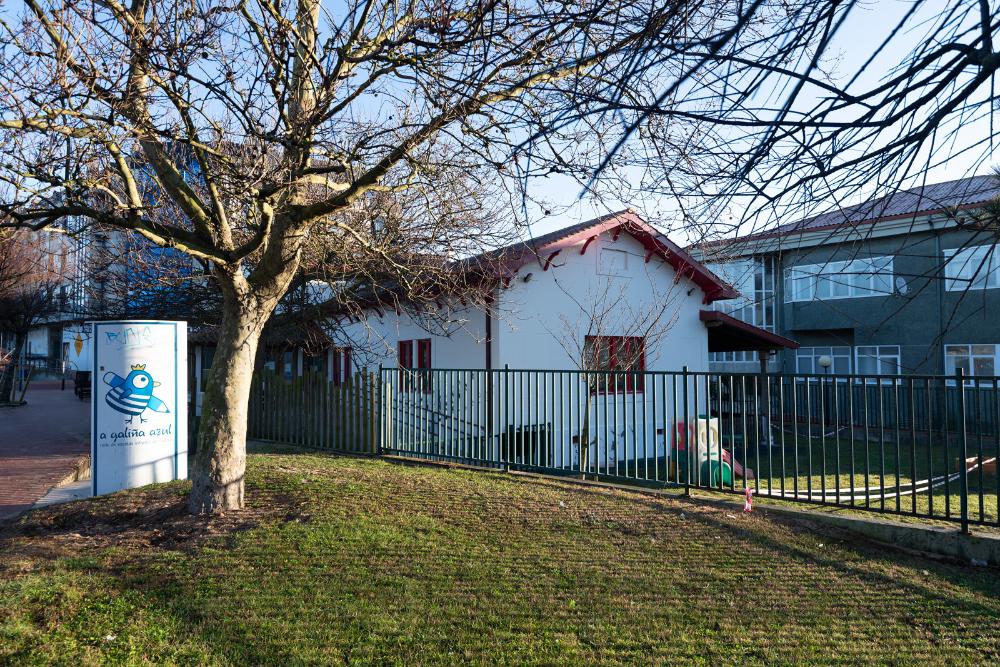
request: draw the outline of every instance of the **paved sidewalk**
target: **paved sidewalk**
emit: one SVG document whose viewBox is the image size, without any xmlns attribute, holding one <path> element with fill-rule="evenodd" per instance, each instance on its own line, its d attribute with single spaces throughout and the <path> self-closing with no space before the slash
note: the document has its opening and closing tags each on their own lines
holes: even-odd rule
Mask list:
<svg viewBox="0 0 1000 667">
<path fill-rule="evenodd" d="M 70 502 L 76 500 L 92 497 L 92 483 L 89 478 L 65 484 L 67 485 L 54 487 L 33 505 L 32 509 Z"/>
<path fill-rule="evenodd" d="M 80 401 L 74 396 L 70 384 L 63 392 L 58 382 L 40 382 L 31 386 L 25 398 L 29 405 L 16 408 L 0 408 L 0 520 L 15 516 L 28 509 L 54 486 L 72 472 L 78 459 L 89 452 L 89 401 Z"/>
</svg>

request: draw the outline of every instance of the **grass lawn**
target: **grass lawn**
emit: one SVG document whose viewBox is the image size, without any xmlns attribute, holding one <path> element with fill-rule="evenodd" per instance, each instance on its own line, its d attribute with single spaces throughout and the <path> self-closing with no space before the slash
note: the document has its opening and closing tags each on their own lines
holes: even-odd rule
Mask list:
<svg viewBox="0 0 1000 667">
<path fill-rule="evenodd" d="M 297 452 L 288 449 L 259 452 L 249 457 L 248 511 L 206 521 L 183 514 L 185 484 L 169 484 L 38 511 L 0 530 L 0 663 L 357 664 L 679 664 L 770 663 L 984 664 L 1000 660 L 1000 577 L 997 570 L 940 563 L 818 533 L 756 513 L 749 516 L 681 500 L 525 477 Z"/>
<path fill-rule="evenodd" d="M 903 433 L 897 442 L 873 429 L 866 440 L 863 434 L 820 437 L 816 426 L 811 437 L 805 433 L 785 433 L 784 447 L 747 449 L 746 464 L 759 475 L 759 492 L 808 498 L 811 488 L 817 501 L 825 490 L 829 503 L 836 500 L 836 490 L 841 489 L 840 504 L 889 511 L 913 512 L 941 517 L 960 517 L 960 481 L 956 479 L 932 488 L 918 484 L 918 493 L 895 494 L 896 486 L 958 472 L 960 468 L 957 443 L 936 438 L 930 444 L 921 441 L 911 442 Z M 970 518 L 996 527 L 998 520 L 998 496 L 997 468 L 995 464 L 988 468 L 979 468 L 968 474 Z M 970 458 L 981 454 L 984 461 L 997 456 L 997 443 L 972 439 L 967 447 Z M 736 456 L 742 463 L 744 456 L 741 445 L 736 446 Z M 742 488 L 743 480 L 737 480 L 737 487 Z"/>
</svg>

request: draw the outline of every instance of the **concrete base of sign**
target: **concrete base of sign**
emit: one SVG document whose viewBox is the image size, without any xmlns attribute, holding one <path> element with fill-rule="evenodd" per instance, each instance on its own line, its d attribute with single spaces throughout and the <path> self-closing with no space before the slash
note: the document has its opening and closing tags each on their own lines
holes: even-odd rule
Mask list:
<svg viewBox="0 0 1000 667">
<path fill-rule="evenodd" d="M 36 509 L 52 505 L 61 504 L 73 501 L 92 497 L 92 485 L 89 479 L 84 479 L 60 486 L 55 487 L 33 505 L 31 509 Z"/>
</svg>

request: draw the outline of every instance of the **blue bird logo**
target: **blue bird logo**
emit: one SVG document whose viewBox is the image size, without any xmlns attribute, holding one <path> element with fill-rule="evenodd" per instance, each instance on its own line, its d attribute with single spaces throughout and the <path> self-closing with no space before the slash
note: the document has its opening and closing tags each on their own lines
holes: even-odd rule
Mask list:
<svg viewBox="0 0 1000 667">
<path fill-rule="evenodd" d="M 161 382 L 155 382 L 152 377 L 145 369 L 145 364 L 131 365 L 131 371 L 124 379 L 113 372 L 106 373 L 102 380 L 112 388 L 106 393 L 106 403 L 115 410 L 129 416 L 127 423 L 131 424 L 134 418 L 138 416 L 141 423 L 147 421 L 140 416 L 147 409 L 155 412 L 166 413 L 170 412 L 165 403 L 153 395 L 153 388 L 161 385 Z"/>
</svg>

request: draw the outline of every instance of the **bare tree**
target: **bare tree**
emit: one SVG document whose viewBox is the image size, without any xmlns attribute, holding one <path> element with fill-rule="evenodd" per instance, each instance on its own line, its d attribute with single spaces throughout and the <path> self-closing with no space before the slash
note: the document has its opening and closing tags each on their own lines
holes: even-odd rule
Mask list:
<svg viewBox="0 0 1000 667">
<path fill-rule="evenodd" d="M 119 2 L 26 0 L 28 16 L 2 25 L 7 43 L 0 64 L 0 146 L 6 156 L 0 169 L 0 207 L 11 224 L 41 228 L 71 214 L 108 228 L 127 230 L 205 263 L 223 297 L 219 344 L 206 389 L 190 502 L 193 513 L 242 508 L 247 403 L 253 359 L 264 324 L 295 282 L 320 279 L 337 285 L 357 261 L 376 262 L 379 275 L 408 291 L 425 292 L 446 273 L 425 256 L 462 249 L 470 253 L 487 240 L 479 211 L 487 205 L 447 176 L 458 171 L 479 184 L 507 185 L 511 177 L 569 169 L 585 172 L 583 152 L 569 161 L 548 138 L 571 129 L 555 120 L 570 110 L 587 118 L 589 102 L 617 92 L 646 105 L 648 89 L 618 75 L 644 60 L 648 78 L 675 65 L 650 46 L 687 40 L 692 33 L 730 41 L 745 25 L 742 3 L 629 0 L 507 2 L 350 0 L 324 11 L 319 0 L 194 3 L 180 0 Z M 617 119 L 605 117 L 603 127 L 617 128 Z M 399 200 L 406 202 L 402 214 L 392 215 Z M 65 138 L 74 143 L 66 161 Z M 588 126 L 576 130 L 589 141 Z"/>
<path fill-rule="evenodd" d="M 64 287 L 68 272 L 66 264 L 67 256 L 59 239 L 47 239 L 44 233 L 12 232 L 7 231 L 0 235 L 0 332 L 13 333 L 13 346 L 0 361 L 0 402 L 14 402 L 14 381 L 30 330 L 59 313 L 65 305 L 59 290 Z"/>
<path fill-rule="evenodd" d="M 985 0 L 960 0 L 869 3 L 857 0 L 833 2 L 745 3 L 745 14 L 768 15 L 778 7 L 782 17 L 758 31 L 756 39 L 677 42 L 661 45 L 686 63 L 676 76 L 654 80 L 654 103 L 637 102 L 622 95 L 602 96 L 598 103 L 622 115 L 629 128 L 607 152 L 605 166 L 620 160 L 634 165 L 650 189 L 684 201 L 678 223 L 694 236 L 717 236 L 760 231 L 778 218 L 795 219 L 846 201 L 873 198 L 925 183 L 928 173 L 956 158 L 974 170 L 991 164 L 997 139 L 996 77 L 1000 64 L 996 43 L 1000 25 L 1000 7 Z M 690 133 L 676 135 L 684 150 L 664 150 L 661 144 L 628 142 L 660 124 L 680 121 L 699 128 L 694 141 Z M 855 30 L 866 27 L 864 43 L 858 43 Z M 629 71 L 631 76 L 641 76 L 641 61 Z"/>
<path fill-rule="evenodd" d="M 653 268 L 644 268 L 644 274 L 626 280 L 609 276 L 595 283 L 584 295 L 572 285 L 564 285 L 556 275 L 553 279 L 566 298 L 578 307 L 573 314 L 560 314 L 558 330 L 549 331 L 580 371 L 585 371 L 586 393 L 580 432 L 577 436 L 579 441 L 581 468 L 589 470 L 591 450 L 599 437 L 591 432 L 591 422 L 597 393 L 633 391 L 640 373 L 657 360 L 663 341 L 676 322 L 684 292 L 676 282 L 664 292 L 656 289 L 653 273 L 662 270 L 656 263 Z M 635 298 L 633 280 L 647 279 L 656 298 L 648 303 Z"/>
</svg>

